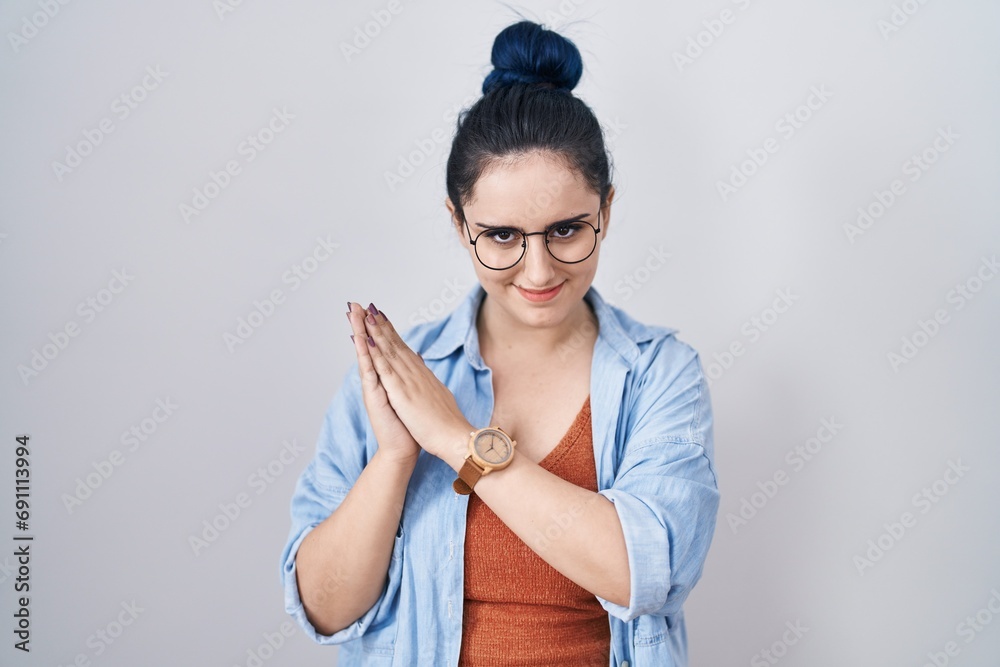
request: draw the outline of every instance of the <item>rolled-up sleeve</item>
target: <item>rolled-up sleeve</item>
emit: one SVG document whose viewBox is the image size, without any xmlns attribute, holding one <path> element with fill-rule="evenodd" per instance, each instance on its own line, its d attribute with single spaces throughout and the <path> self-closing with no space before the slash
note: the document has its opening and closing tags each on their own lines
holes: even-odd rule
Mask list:
<svg viewBox="0 0 1000 667">
<path fill-rule="evenodd" d="M 300 596 L 297 577 L 296 558 L 299 547 L 308 534 L 338 508 L 366 465 L 368 457 L 366 451 L 367 414 L 363 404 L 356 360 L 327 409 L 313 458 L 299 477 L 291 501 L 291 529 L 281 557 L 280 567 L 286 611 L 295 618 L 308 637 L 321 644 L 338 644 L 360 637 L 371 627 L 387 620 L 391 614 L 390 605 L 399 586 L 400 570 L 398 559 L 391 560 L 388 579 L 378 600 L 354 623 L 331 635 L 321 635 L 307 618 Z M 325 590 L 330 595 L 337 595 L 340 582 L 347 576 L 335 569 L 326 580 Z"/>
<path fill-rule="evenodd" d="M 630 594 L 627 608 L 597 596 L 601 604 L 612 615 L 626 622 L 642 614 L 670 615 L 678 612 L 702 573 L 704 563 L 714 532 L 720 497 L 714 465 L 712 411 L 707 382 L 697 353 L 685 344 L 674 341 L 672 347 L 660 346 L 656 357 L 643 374 L 632 405 L 627 439 L 613 485 L 598 492 L 614 503 L 623 530 L 630 572 Z M 689 352 L 684 362 L 676 362 L 678 349 Z"/>
</svg>

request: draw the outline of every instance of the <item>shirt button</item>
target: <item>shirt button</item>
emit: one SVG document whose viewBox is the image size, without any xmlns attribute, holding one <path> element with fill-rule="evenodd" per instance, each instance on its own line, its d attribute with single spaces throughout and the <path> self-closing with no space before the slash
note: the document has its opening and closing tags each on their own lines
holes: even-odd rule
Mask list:
<svg viewBox="0 0 1000 667">
<path fill-rule="evenodd" d="M 626 660 L 622 662 L 621 667 L 628 667 L 629 665 L 628 661 Z"/>
</svg>

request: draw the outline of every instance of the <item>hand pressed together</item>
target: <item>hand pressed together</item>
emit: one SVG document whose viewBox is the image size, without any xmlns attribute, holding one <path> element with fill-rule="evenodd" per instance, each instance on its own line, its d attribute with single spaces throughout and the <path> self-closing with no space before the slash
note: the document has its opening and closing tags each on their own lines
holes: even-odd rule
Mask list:
<svg viewBox="0 0 1000 667">
<path fill-rule="evenodd" d="M 367 310 L 349 301 L 347 317 L 351 323 L 366 407 L 380 448 L 400 459 L 415 458 L 421 448 L 441 458 L 452 453 L 446 448 L 460 448 L 473 427 L 463 415 L 451 391 L 434 374 L 421 357 L 404 342 L 386 316 L 371 303 Z"/>
</svg>

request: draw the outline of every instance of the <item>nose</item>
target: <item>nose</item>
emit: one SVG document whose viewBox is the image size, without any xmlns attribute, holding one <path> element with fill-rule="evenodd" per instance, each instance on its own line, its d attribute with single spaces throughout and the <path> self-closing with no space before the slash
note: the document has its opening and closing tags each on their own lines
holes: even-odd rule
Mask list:
<svg viewBox="0 0 1000 667">
<path fill-rule="evenodd" d="M 527 237 L 527 247 L 522 262 L 522 268 L 527 284 L 522 286 L 533 288 L 539 288 L 551 285 L 555 270 L 554 265 L 557 261 L 552 257 L 545 245 L 544 237 L 540 235 Z"/>
</svg>

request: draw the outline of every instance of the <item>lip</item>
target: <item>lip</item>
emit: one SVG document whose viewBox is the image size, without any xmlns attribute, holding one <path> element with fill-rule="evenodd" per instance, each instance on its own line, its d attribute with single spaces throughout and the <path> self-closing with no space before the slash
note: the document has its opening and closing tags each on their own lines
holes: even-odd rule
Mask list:
<svg viewBox="0 0 1000 667">
<path fill-rule="evenodd" d="M 546 291 L 530 291 L 520 287 L 521 286 L 516 286 L 521 295 L 528 300 L 534 302 L 542 302 L 550 300 L 556 296 L 561 290 L 564 283 L 560 283 L 560 284 Z"/>
</svg>

